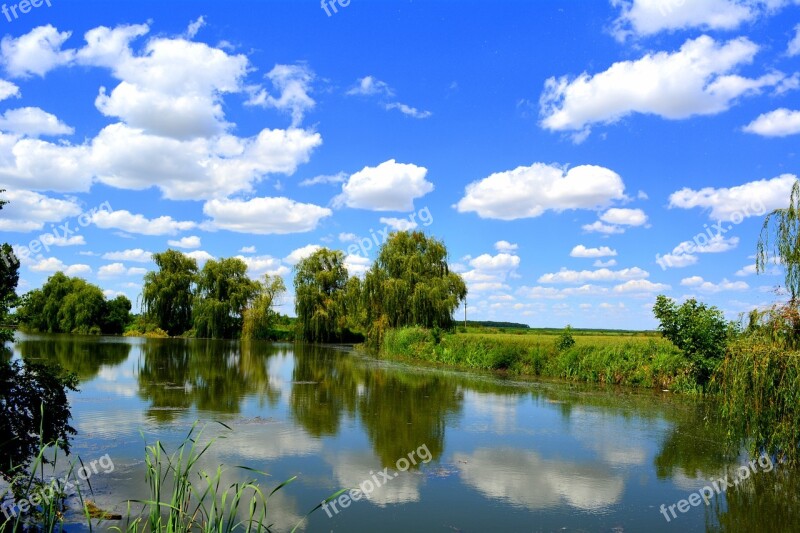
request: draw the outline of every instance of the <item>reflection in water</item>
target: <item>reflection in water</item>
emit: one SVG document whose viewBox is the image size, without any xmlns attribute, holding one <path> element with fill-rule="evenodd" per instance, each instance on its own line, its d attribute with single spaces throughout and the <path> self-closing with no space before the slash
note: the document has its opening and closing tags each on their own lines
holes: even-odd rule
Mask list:
<svg viewBox="0 0 800 533">
<path fill-rule="evenodd" d="M 625 530 L 670 531 L 674 524 L 666 524 L 656 508 L 663 502 L 674 502 L 742 462 L 726 445 L 726 431 L 701 401 L 661 394 L 569 385 L 512 383 L 493 378 L 431 369 L 417 369 L 366 359 L 350 351 L 319 346 L 182 339 L 136 339 L 22 335 L 15 347 L 18 356 L 59 364 L 80 376 L 82 392 L 75 398 L 74 425 L 91 457 L 111 449 L 121 475 L 100 498 L 114 508 L 125 497 L 142 496 L 140 428 L 152 439 L 179 442 L 194 419 L 226 421 L 234 430 L 205 456 L 204 467 L 244 464 L 271 473 L 263 486 L 271 486 L 298 473 L 300 480 L 273 502 L 277 523 L 289 525 L 337 489 L 356 486 L 384 467 L 394 470 L 397 459 L 425 444 L 434 461 L 413 467 L 372 493 L 368 504 L 355 505 L 334 519 L 313 517 L 308 530 L 363 530 L 361 519 L 371 515 L 386 531 L 427 530 L 428 524 L 452 524 L 452 502 L 465 502 L 464 524 L 477 531 L 495 525 L 507 531 L 528 530 L 532 519 L 539 520 L 544 529 L 610 530 L 625 522 Z M 718 499 L 715 508 L 681 516 L 685 530 L 789 530 L 800 517 L 800 475 L 763 473 Z M 390 525 L 370 512 L 393 513 Z M 239 479 L 232 469 L 225 474 L 231 482 Z M 402 504 L 402 514 L 388 509 Z"/>
<path fill-rule="evenodd" d="M 77 375 L 80 381 L 87 381 L 97 376 L 102 366 L 111 366 L 118 365 L 128 358 L 132 347 L 131 343 L 123 339 L 116 340 L 108 338 L 58 335 L 22 339 L 14 345 L 24 359 L 42 360 L 46 364 L 58 364 L 63 368 Z"/>
</svg>

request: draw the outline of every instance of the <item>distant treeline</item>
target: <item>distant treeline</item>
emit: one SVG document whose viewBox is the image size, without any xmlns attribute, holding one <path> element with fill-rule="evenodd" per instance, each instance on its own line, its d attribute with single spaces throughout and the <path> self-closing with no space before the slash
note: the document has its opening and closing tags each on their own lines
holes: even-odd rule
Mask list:
<svg viewBox="0 0 800 533">
<path fill-rule="evenodd" d="M 530 329 L 530 326 L 526 324 L 509 322 L 485 321 L 469 321 L 469 319 L 466 323 L 467 327 L 481 327 L 502 328 L 525 329 Z"/>
</svg>

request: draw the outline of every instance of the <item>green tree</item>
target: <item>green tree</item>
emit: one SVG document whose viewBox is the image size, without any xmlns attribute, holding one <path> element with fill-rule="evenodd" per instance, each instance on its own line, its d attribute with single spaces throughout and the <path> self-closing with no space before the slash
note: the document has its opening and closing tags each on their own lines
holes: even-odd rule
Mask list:
<svg viewBox="0 0 800 533">
<path fill-rule="evenodd" d="M 764 221 L 757 246 L 756 263 L 756 269 L 758 273 L 764 272 L 771 263 L 780 262 L 785 270 L 785 285 L 791 296 L 791 301 L 795 302 L 800 294 L 800 181 L 795 181 L 790 196 L 789 207 L 776 209 L 766 216 Z"/>
<path fill-rule="evenodd" d="M 706 383 L 710 376 L 724 356 L 730 327 L 722 312 L 715 307 L 709 307 L 691 298 L 679 306 L 675 301 L 663 295 L 658 295 L 653 309 L 655 317 L 660 321 L 659 329 L 663 335 L 684 352 L 693 363 L 698 381 L 702 384 Z"/>
<path fill-rule="evenodd" d="M 344 254 L 340 251 L 334 251 L 323 248 L 296 264 L 294 281 L 296 297 L 295 307 L 300 324 L 301 335 L 304 340 L 314 342 L 326 342 L 340 338 L 346 315 L 343 303 L 345 286 L 349 277 L 344 263 Z"/>
<path fill-rule="evenodd" d="M 155 322 L 157 326 L 173 335 L 178 335 L 188 330 L 192 323 L 193 289 L 196 279 L 198 269 L 196 260 L 185 255 L 178 251 L 170 249 L 164 252 L 153 254 L 153 260 L 158 267 L 158 271 L 151 271 L 145 275 L 142 297 L 145 309 L 146 319 Z"/>
<path fill-rule="evenodd" d="M 257 281 L 255 295 L 243 314 L 242 339 L 268 339 L 278 316 L 274 308 L 277 302 L 286 291 L 283 279 L 279 276 L 271 276 L 266 274 L 263 281 Z"/>
<path fill-rule="evenodd" d="M 384 329 L 411 326 L 430 328 L 452 329 L 454 312 L 467 295 L 467 288 L 461 276 L 449 270 L 445 244 L 420 232 L 396 232 L 391 235 L 381 248 L 377 259 L 365 278 L 362 291 L 365 308 L 365 315 L 373 342 L 377 342 Z"/>
<path fill-rule="evenodd" d="M 8 314 L 9 308 L 14 306 L 16 301 L 16 290 L 19 278 L 19 263 L 16 259 L 12 248 L 8 243 L 4 243 L 0 248 L 0 325 L 5 324 L 8 319 Z M 13 339 L 13 332 L 0 328 L 0 343 Z M 0 199 L 0 210 L 9 202 Z M 5 192 L 5 189 L 0 189 L 0 193 Z"/>
<path fill-rule="evenodd" d="M 242 330 L 242 315 L 258 289 L 258 284 L 247 277 L 247 265 L 240 258 L 225 258 L 218 260 L 209 260 L 197 277 L 197 287 L 193 310 L 193 323 L 197 336 L 211 338 L 236 338 Z"/>
<path fill-rule="evenodd" d="M 102 325 L 105 321 L 106 315 L 106 302 L 104 294 L 100 288 L 79 278 L 70 278 L 71 288 L 60 303 L 57 314 L 58 326 L 58 331 L 63 332 L 83 334 L 98 334 L 102 332 Z"/>
<path fill-rule="evenodd" d="M 103 332 L 111 334 L 120 334 L 124 332 L 125 328 L 131 321 L 131 313 L 132 305 L 129 299 L 123 295 L 119 295 L 113 299 L 107 302 L 105 317 L 103 323 Z"/>
</svg>

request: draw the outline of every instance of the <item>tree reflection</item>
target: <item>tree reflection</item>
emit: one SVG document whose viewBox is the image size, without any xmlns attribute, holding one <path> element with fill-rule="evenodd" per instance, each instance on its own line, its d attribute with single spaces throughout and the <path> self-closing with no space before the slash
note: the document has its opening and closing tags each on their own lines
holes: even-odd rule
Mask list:
<svg viewBox="0 0 800 533">
<path fill-rule="evenodd" d="M 106 338 L 66 336 L 29 337 L 15 343 L 23 360 L 36 360 L 49 365 L 57 365 L 76 375 L 81 383 L 94 379 L 99 373 L 102 366 L 112 366 L 120 364 L 128 358 L 132 347 L 131 343 L 125 340 L 110 340 Z"/>
</svg>

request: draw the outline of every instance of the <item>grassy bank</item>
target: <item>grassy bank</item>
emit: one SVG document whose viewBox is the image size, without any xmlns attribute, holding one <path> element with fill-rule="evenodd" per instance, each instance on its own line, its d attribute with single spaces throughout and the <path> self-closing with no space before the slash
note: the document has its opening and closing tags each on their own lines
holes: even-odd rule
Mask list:
<svg viewBox="0 0 800 533">
<path fill-rule="evenodd" d="M 463 369 L 486 370 L 501 370 L 513 375 L 558 378 L 572 381 L 666 389 L 684 392 L 700 391 L 700 388 L 692 376 L 691 364 L 680 350 L 667 340 L 646 336 L 576 335 L 574 345 L 558 349 L 559 336 L 550 334 L 457 333 L 445 334 L 419 328 L 403 328 L 385 332 L 380 348 L 380 355 L 392 359 L 440 364 Z"/>
</svg>

